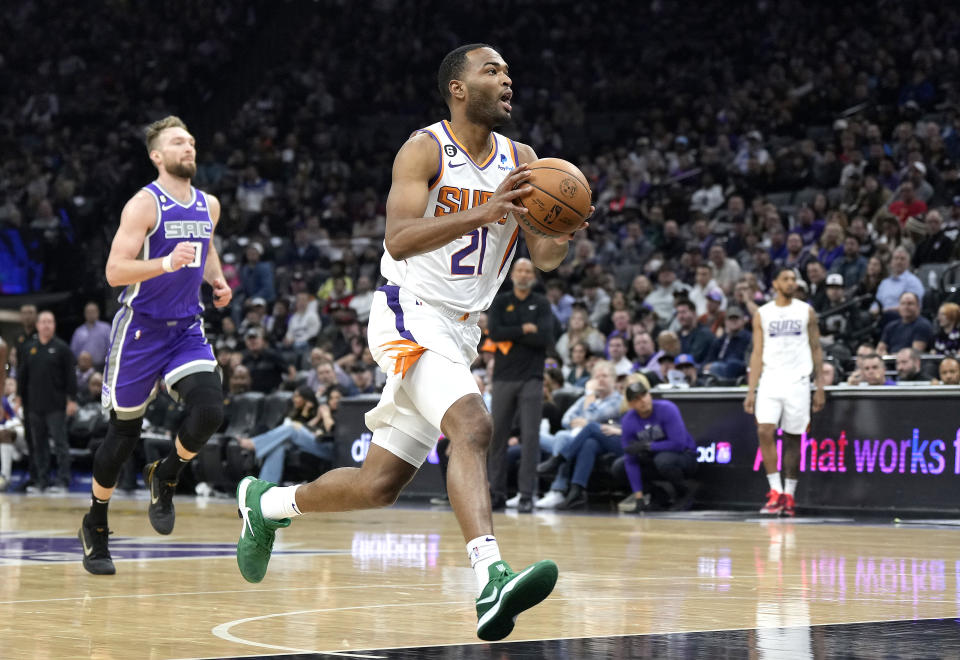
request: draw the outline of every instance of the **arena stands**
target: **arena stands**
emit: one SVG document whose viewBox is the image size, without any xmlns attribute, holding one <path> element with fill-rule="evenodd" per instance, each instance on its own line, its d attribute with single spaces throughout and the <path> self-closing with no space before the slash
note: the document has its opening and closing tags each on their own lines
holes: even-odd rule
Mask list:
<svg viewBox="0 0 960 660">
<path fill-rule="evenodd" d="M 460 43 L 481 39 L 500 47 L 514 78 L 514 123 L 502 130 L 544 155 L 571 159 L 589 176 L 598 212 L 555 273 L 558 301 L 565 293 L 594 313 L 597 287 L 609 298 L 609 309 L 589 321 L 604 337 L 601 359 L 611 335 L 624 336 L 628 360 L 654 382 L 680 383 L 660 354 L 638 361 L 633 334 L 690 331 L 674 314 L 676 297 L 696 288 L 700 356 L 723 334 L 728 304 L 748 320 L 768 297 L 771 270 L 783 262 L 800 269 L 808 299 L 821 313 L 837 382 L 847 382 L 858 344 L 877 342 L 897 311 L 875 299 L 900 281 L 889 269 L 896 248 L 906 248 L 909 268 L 923 287 L 919 312 L 935 325 L 936 340 L 922 359 L 933 374 L 940 357 L 957 351 L 957 314 L 937 312 L 960 297 L 953 289 L 960 220 L 960 91 L 956 83 L 960 7 L 927 1 L 882 5 L 813 6 L 795 1 L 701 3 L 693 10 L 683 2 L 550 2 L 551 12 L 518 11 L 518 3 L 466 1 L 453 8 L 436 0 L 407 5 L 398 1 L 295 3 L 246 0 L 215 7 L 191 2 L 119 2 L 81 8 L 34 0 L 14 0 L 0 18 L 0 29 L 18 36 L 0 52 L 0 121 L 0 291 L 16 304 L 35 294 L 77 292 L 58 312 L 65 337 L 80 323 L 83 302 L 94 298 L 111 312 L 116 306 L 102 273 L 123 200 L 153 176 L 139 137 L 143 124 L 169 113 L 181 115 L 199 139 L 196 185 L 219 196 L 224 212 L 218 232 L 225 273 L 234 289 L 246 292 L 255 275 L 271 285 L 236 296 L 234 308 L 223 314 L 208 306 L 207 326 L 226 372 L 250 361 L 243 339 L 259 326 L 276 357 L 273 382 L 286 391 L 305 381 L 323 390 L 370 391 L 383 382 L 365 347 L 364 313 L 377 282 L 392 157 L 409 132 L 444 116 L 434 77 L 441 56 Z M 321 321 L 314 356 L 283 341 L 300 292 Z M 704 374 L 698 358 L 699 384 L 736 384 L 740 370 Z M 44 29 L 54 12 L 70 32 L 53 35 Z M 628 311 L 627 327 L 616 328 L 612 316 Z M 843 296 L 826 294 L 841 281 Z"/>
</svg>

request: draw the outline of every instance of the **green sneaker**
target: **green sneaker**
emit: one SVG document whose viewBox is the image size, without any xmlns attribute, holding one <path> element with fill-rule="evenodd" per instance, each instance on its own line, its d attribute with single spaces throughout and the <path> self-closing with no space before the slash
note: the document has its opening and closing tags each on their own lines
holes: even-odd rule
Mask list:
<svg viewBox="0 0 960 660">
<path fill-rule="evenodd" d="M 478 619 L 477 634 L 480 639 L 487 641 L 501 640 L 512 632 L 518 615 L 542 601 L 552 592 L 558 577 L 558 569 L 556 564 L 549 560 L 542 560 L 528 567 L 519 573 L 514 573 L 504 561 L 497 562 L 489 567 L 490 580 L 484 588 L 476 602 Z"/>
<path fill-rule="evenodd" d="M 237 489 L 238 515 L 244 520 L 237 546 L 237 561 L 240 572 L 246 581 L 253 583 L 259 583 L 265 575 L 275 539 L 276 530 L 290 525 L 292 521 L 288 518 L 277 521 L 264 518 L 260 506 L 261 495 L 276 484 L 249 476 L 241 480 Z"/>
</svg>

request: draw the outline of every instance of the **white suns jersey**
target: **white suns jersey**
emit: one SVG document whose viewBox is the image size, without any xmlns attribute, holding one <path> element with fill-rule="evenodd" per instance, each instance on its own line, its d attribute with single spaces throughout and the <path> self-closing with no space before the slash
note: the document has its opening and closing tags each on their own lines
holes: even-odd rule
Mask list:
<svg viewBox="0 0 960 660">
<path fill-rule="evenodd" d="M 389 281 L 412 293 L 419 299 L 465 313 L 479 312 L 488 308 L 509 271 L 511 258 L 516 250 L 520 230 L 511 213 L 505 220 L 485 225 L 435 250 L 397 261 L 385 250 L 381 262 L 381 274 Z M 453 132 L 449 122 L 444 120 L 416 132 L 429 134 L 438 144 L 438 162 L 436 174 L 429 182 L 430 195 L 423 216 L 428 217 L 442 216 L 466 210 L 487 202 L 501 182 L 518 163 L 517 149 L 513 140 L 492 132 L 493 143 L 489 156 L 481 163 L 474 162 Z"/>
<path fill-rule="evenodd" d="M 762 369 L 761 380 L 772 385 L 779 383 L 793 383 L 809 379 L 813 369 L 813 363 L 809 340 L 808 327 L 811 307 L 803 301 L 792 299 L 788 306 L 777 306 L 774 300 L 760 307 L 758 311 L 763 333 Z"/>
</svg>

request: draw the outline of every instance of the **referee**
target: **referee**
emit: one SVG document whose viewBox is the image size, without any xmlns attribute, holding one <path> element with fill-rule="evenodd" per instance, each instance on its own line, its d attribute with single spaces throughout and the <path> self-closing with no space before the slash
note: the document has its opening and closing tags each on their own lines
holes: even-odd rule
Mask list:
<svg viewBox="0 0 960 660">
<path fill-rule="evenodd" d="M 497 296 L 488 311 L 489 338 L 496 344 L 493 379 L 492 412 L 494 431 L 488 457 L 488 470 L 493 508 L 501 508 L 506 505 L 507 477 L 508 464 L 506 454 L 507 444 L 518 409 L 522 452 L 518 480 L 519 495 L 508 504 L 515 504 L 520 512 L 531 513 L 538 480 L 536 469 L 539 458 L 539 430 L 543 399 L 543 378 L 546 349 L 551 344 L 553 335 L 553 318 L 550 303 L 545 297 L 531 291 L 536 279 L 533 263 L 521 257 L 514 262 L 511 273 L 513 290 Z"/>
</svg>

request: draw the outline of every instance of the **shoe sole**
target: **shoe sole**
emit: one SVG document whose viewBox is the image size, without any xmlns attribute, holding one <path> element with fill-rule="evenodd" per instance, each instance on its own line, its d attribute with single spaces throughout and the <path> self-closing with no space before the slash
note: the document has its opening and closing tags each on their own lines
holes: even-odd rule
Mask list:
<svg viewBox="0 0 960 660">
<path fill-rule="evenodd" d="M 171 505 L 169 527 L 166 526 L 166 522 L 156 518 L 157 514 L 155 510 L 155 505 L 151 502 L 148 506 L 148 517 L 152 527 L 159 534 L 164 535 L 168 535 L 172 533 L 175 523 L 175 510 L 172 500 Z M 156 461 L 147 466 L 144 471 L 144 478 L 152 500 L 152 483 L 154 473 L 160 462 Z"/>
<path fill-rule="evenodd" d="M 96 569 L 96 570 L 89 565 L 86 555 L 84 554 L 82 564 L 84 569 L 89 573 L 95 575 L 113 575 L 117 572 L 111 561 L 110 569 L 104 570 Z M 84 543 L 83 538 L 83 530 L 82 527 L 78 530 L 78 539 L 83 547 Z"/>
<path fill-rule="evenodd" d="M 486 641 L 496 641 L 504 638 L 512 632 L 518 615 L 543 601 L 552 591 L 558 578 L 558 568 L 554 562 L 545 562 L 537 574 L 527 578 L 514 580 L 505 587 L 501 593 L 501 599 L 497 606 L 497 615 L 482 629 L 478 623 L 477 635 L 480 639 Z M 520 586 L 524 588 L 517 593 L 515 589 Z"/>
</svg>

